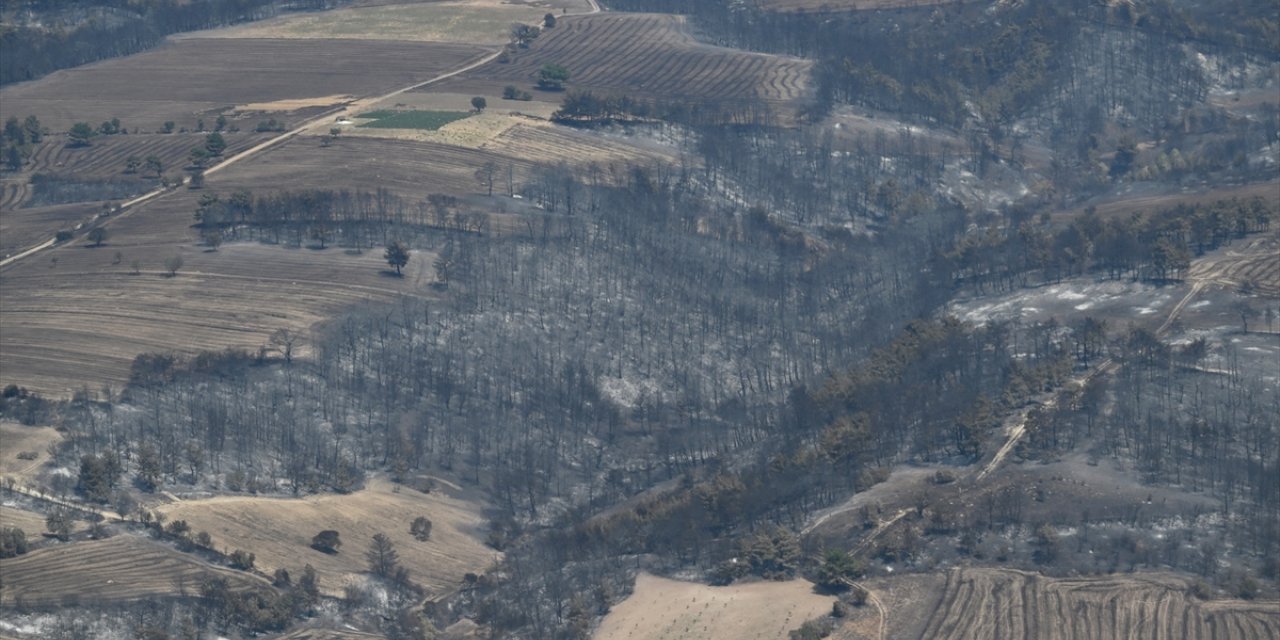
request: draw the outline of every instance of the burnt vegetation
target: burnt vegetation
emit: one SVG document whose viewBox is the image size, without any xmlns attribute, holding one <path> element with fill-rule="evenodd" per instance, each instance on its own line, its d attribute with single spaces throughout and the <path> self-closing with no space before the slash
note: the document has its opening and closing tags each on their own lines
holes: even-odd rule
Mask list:
<svg viewBox="0 0 1280 640">
<path fill-rule="evenodd" d="M 189 230 L 215 258 L 239 241 L 383 257 L 382 281 L 412 284 L 395 303 L 366 304 L 303 330 L 276 328 L 258 349 L 138 355 L 123 389 L 80 390 L 68 401 L 45 400 L 14 384 L 0 396 L 0 416 L 27 424 L 57 423 L 65 432 L 47 494 L 6 482 L 7 496 L 46 515 L 47 540 L 33 541 L 18 527 L 0 529 L 0 556 L 22 560 L 30 575 L 62 545 L 90 556 L 111 533 L 164 546 L 185 577 L 177 597 L 102 613 L 132 620 L 140 635 L 170 628 L 249 634 L 282 631 L 301 619 L 345 620 L 396 638 L 470 619 L 500 637 L 581 638 L 630 591 L 637 570 L 698 577 L 711 584 L 804 577 L 841 600 L 823 620 L 796 621 L 795 637 L 823 637 L 864 604 L 882 605 L 864 580 L 952 569 L 938 614 L 919 617 L 933 631 L 967 618 L 954 603 L 965 584 L 1033 585 L 1031 570 L 1066 581 L 1145 570 L 1182 573 L 1197 617 L 1210 598 L 1275 599 L 1280 568 L 1280 398 L 1273 362 L 1277 319 L 1275 265 L 1219 270 L 1213 261 L 1248 260 L 1275 235 L 1275 196 L 1178 199 L 1184 188 L 1237 187 L 1274 179 L 1280 106 L 1225 106 L 1212 96 L 1267 87 L 1262 68 L 1275 68 L 1277 23 L 1263 2 L 1230 2 L 1228 27 L 1175 3 L 1023 2 L 997 10 L 976 2 L 880 11 L 773 13 L 747 2 L 613 0 L 612 8 L 687 14 L 697 34 L 721 44 L 812 60 L 811 86 L 782 100 L 749 95 L 684 105 L 672 92 L 627 92 L 603 70 L 550 61 L 552 53 L 575 50 L 574 35 L 679 22 L 670 17 L 544 17 L 542 29 L 518 24 L 503 58 L 449 82 L 506 85 L 504 99 L 525 100 L 536 76 L 544 93 L 563 90 L 555 122 L 679 150 L 679 162 L 478 165 L 470 195 L 382 188 L 241 187 L 214 179 L 186 196 Z M 401 560 L 456 532 L 435 513 L 415 512 L 364 540 L 331 523 L 308 529 L 298 551 L 367 561 L 338 598 L 322 590 L 312 566 L 263 571 L 266 558 L 137 505 L 176 493 L 290 496 L 356 492 L 376 473 L 408 489 L 485 497 L 488 528 L 469 533 L 505 555 L 445 593 L 430 593 Z M 31 203 L 126 197 L 140 181 L 37 174 Z M 210 12 L 165 32 L 274 13 L 277 2 L 208 3 Z M 1117 312 L 1062 286 L 1115 287 L 1153 302 Z M 20 172 L 45 132 L 15 119 L 4 135 Z M 209 134 L 189 155 L 195 167 L 231 151 L 221 133 Z M 177 252 L 165 261 L 166 283 L 203 275 Z M 707 65 L 732 54 L 689 40 L 678 47 Z M 131 158 L 124 171 L 162 178 L 161 160 Z M 960 309 L 975 301 L 1019 309 L 1012 319 Z M 1060 305 L 1043 314 L 1018 295 L 1060 293 Z M 1053 597 L 1097 614 L 1087 587 Z M 1107 213 L 1107 203 L 1151 193 L 1155 203 Z M 90 246 L 129 246 L 114 230 L 84 237 Z M 60 62 L 21 56 L 27 77 Z M 50 597 L 22 607 L 60 607 Z"/>
</svg>

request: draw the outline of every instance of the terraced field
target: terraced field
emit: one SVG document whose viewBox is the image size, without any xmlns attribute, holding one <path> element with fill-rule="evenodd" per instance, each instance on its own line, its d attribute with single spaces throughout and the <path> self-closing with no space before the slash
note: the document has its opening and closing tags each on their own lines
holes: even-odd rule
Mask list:
<svg viewBox="0 0 1280 640">
<path fill-rule="evenodd" d="M 567 88 L 631 95 L 635 97 L 680 100 L 683 104 L 740 103 L 744 101 L 762 101 L 782 108 L 808 95 L 811 62 L 795 58 L 753 53 L 701 44 L 691 36 L 682 17 L 672 15 L 609 13 L 563 18 L 555 28 L 544 33 L 526 50 L 519 50 L 510 63 L 492 62 L 464 75 L 436 86 L 432 90 L 469 92 L 497 96 L 508 83 L 532 90 L 543 63 L 563 64 L 572 74 Z M 534 99 L 559 102 L 563 94 L 534 90 Z"/>
<path fill-rule="evenodd" d="M 37 81 L 9 85 L 0 90 L 0 120 L 34 114 L 52 131 L 65 131 L 78 120 L 97 123 L 117 117 L 129 130 L 156 131 L 168 120 L 180 127 L 193 128 L 202 117 L 209 126 L 217 114 L 243 104 L 339 95 L 375 95 L 423 81 L 485 55 L 489 49 L 462 44 L 367 40 L 305 39 L 191 38 L 172 41 L 146 52 L 56 72 Z M 258 114 L 248 114 L 239 125 L 249 130 L 261 119 Z M 281 114 L 285 121 L 299 114 Z"/>
<path fill-rule="evenodd" d="M 144 160 L 153 155 L 160 159 L 166 172 L 180 171 L 187 163 L 191 148 L 203 146 L 207 133 L 191 133 L 96 136 L 89 147 L 68 147 L 64 136 L 52 136 L 35 149 L 25 170 L 32 173 L 72 174 L 78 179 L 85 179 L 122 176 L 130 155 Z M 221 132 L 227 144 L 224 156 L 229 156 L 266 139 L 270 134 L 243 132 Z"/>
<path fill-rule="evenodd" d="M 129 602 L 176 594 L 183 590 L 190 594 L 196 593 L 203 578 L 212 574 L 227 578 L 233 589 L 271 588 L 267 581 L 243 572 L 211 565 L 190 554 L 185 554 L 148 539 L 124 533 L 106 540 L 57 545 L 36 550 L 15 558 L 0 560 L 0 570 L 5 578 L 0 591 L 0 605 L 11 608 L 20 601 L 25 606 L 37 608 L 58 608 L 73 603 L 88 604 Z"/>
<path fill-rule="evenodd" d="M 1097 578 L 1053 579 L 1019 571 L 995 569 L 957 569 L 949 573 L 942 602 L 930 616 L 922 637 L 938 640 L 955 640 L 977 638 L 1036 638 L 1046 640 L 1112 640 L 1122 638 L 1141 638 L 1191 640 L 1246 640 L 1280 637 L 1280 602 L 1200 601 L 1187 595 L 1188 585 L 1184 579 L 1157 574 L 1131 574 Z M 905 612 L 890 612 L 890 618 L 909 614 Z"/>
</svg>

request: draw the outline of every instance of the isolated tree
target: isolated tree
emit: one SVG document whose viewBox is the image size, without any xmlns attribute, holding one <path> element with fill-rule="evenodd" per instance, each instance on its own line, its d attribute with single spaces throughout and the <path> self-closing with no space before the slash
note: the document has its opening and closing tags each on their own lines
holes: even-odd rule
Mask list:
<svg viewBox="0 0 1280 640">
<path fill-rule="evenodd" d="M 160 178 L 164 168 L 161 159 L 155 155 L 150 155 L 145 160 L 145 166 L 147 170 L 153 173 L 155 178 Z"/>
<path fill-rule="evenodd" d="M 299 592 L 303 599 L 307 607 L 313 606 L 318 601 L 320 594 L 320 580 L 314 568 L 311 564 L 306 564 L 303 569 L 297 583 Z"/>
<path fill-rule="evenodd" d="M 292 587 L 292 581 L 288 570 L 282 567 L 275 570 L 273 574 L 273 586 L 284 589 Z"/>
<path fill-rule="evenodd" d="M 319 551 L 330 554 L 336 554 L 342 544 L 340 537 L 339 532 L 335 530 L 324 530 L 315 535 L 311 542 L 311 547 Z"/>
<path fill-rule="evenodd" d="M 433 525 L 431 521 L 424 516 L 419 516 L 411 523 L 410 532 L 418 541 L 425 541 L 429 540 Z"/>
<path fill-rule="evenodd" d="M 211 250 L 216 251 L 224 241 L 224 235 L 222 229 L 218 227 L 209 227 L 201 230 L 201 237 L 204 242 Z"/>
<path fill-rule="evenodd" d="M 163 133 L 169 134 L 173 132 L 175 128 L 175 123 L 172 121 L 167 121 L 163 123 Z"/>
<path fill-rule="evenodd" d="M 162 474 L 162 468 L 159 455 L 155 448 L 148 444 L 144 444 L 138 448 L 137 473 L 138 485 L 145 491 L 154 492 L 160 485 Z M 177 272 L 175 267 L 172 272 Z"/>
<path fill-rule="evenodd" d="M 485 98 L 480 96 L 476 96 L 471 98 L 471 104 L 474 109 L 478 112 L 482 112 L 487 106 L 487 102 Z"/>
<path fill-rule="evenodd" d="M 126 163 L 126 167 L 124 171 L 127 174 L 136 174 L 142 165 L 142 159 L 135 155 L 127 157 Z"/>
<path fill-rule="evenodd" d="M 396 274 L 401 276 L 402 268 L 408 264 L 410 256 L 408 248 L 400 241 L 396 240 L 388 244 L 384 253 L 384 257 L 388 264 L 396 269 Z"/>
<path fill-rule="evenodd" d="M 68 135 L 70 140 L 71 146 L 76 147 L 90 146 L 90 141 L 96 134 L 92 126 L 84 122 L 80 122 L 74 124 L 69 130 Z"/>
<path fill-rule="evenodd" d="M 211 153 L 206 147 L 193 147 L 189 154 L 189 160 L 191 165 L 198 168 L 204 167 Z"/>
<path fill-rule="evenodd" d="M 551 13 L 545 13 L 543 20 L 543 28 L 550 29 L 556 27 L 557 19 L 555 15 Z"/>
<path fill-rule="evenodd" d="M 299 334 L 286 328 L 281 328 L 274 332 L 269 339 L 269 345 L 272 350 L 280 354 L 285 360 L 286 364 L 291 363 L 296 348 L 301 339 Z"/>
<path fill-rule="evenodd" d="M 188 189 L 199 189 L 203 187 L 204 183 L 204 172 L 201 168 L 191 172 L 191 175 L 188 184 Z"/>
<path fill-rule="evenodd" d="M 178 270 L 184 265 L 184 261 L 181 255 L 175 254 L 165 259 L 164 266 L 170 277 L 175 277 Z"/>
<path fill-rule="evenodd" d="M 68 540 L 70 536 L 72 525 L 72 519 L 68 510 L 61 507 L 57 507 L 52 510 L 46 518 L 46 528 L 48 532 L 58 539 L 64 541 Z"/>
<path fill-rule="evenodd" d="M 99 226 L 92 229 L 87 235 L 87 239 L 91 242 L 93 247 L 100 247 L 108 237 L 108 231 L 103 227 Z"/>
<path fill-rule="evenodd" d="M 567 68 L 561 65 L 553 63 L 546 63 L 540 68 L 537 83 L 538 87 L 544 90 L 557 91 L 564 89 L 564 83 L 568 81 L 570 77 L 570 73 Z"/>
<path fill-rule="evenodd" d="M 486 163 L 477 170 L 474 175 L 475 179 L 479 182 L 482 187 L 486 188 L 487 196 L 492 196 L 494 183 L 497 173 L 497 165 L 491 161 Z"/>
<path fill-rule="evenodd" d="M 214 132 L 206 136 L 205 145 L 205 149 L 213 156 L 220 156 L 225 150 L 228 144 L 220 133 Z"/>
<path fill-rule="evenodd" d="M 395 575 L 398 564 L 398 555 L 391 540 L 383 533 L 377 533 L 373 537 L 366 555 L 371 573 L 384 578 L 389 578 Z"/>
<path fill-rule="evenodd" d="M 3 137 L 10 145 L 20 146 L 26 144 L 26 133 L 16 117 L 10 117 L 5 123 L 3 131 Z"/>
<path fill-rule="evenodd" d="M 27 552 L 28 544 L 26 537 L 25 532 L 18 528 L 5 526 L 7 527 L 0 528 L 0 558 L 10 558 Z"/>
<path fill-rule="evenodd" d="M 826 551 L 823 563 L 819 569 L 817 583 L 827 589 L 834 591 L 840 591 L 849 587 L 848 582 L 863 575 L 865 568 L 863 564 L 845 550 L 834 548 Z"/>
<path fill-rule="evenodd" d="M 255 554 L 239 549 L 237 549 L 232 552 L 229 559 L 231 566 L 237 569 L 248 571 L 254 568 L 256 558 Z"/>
<path fill-rule="evenodd" d="M 511 31 L 511 38 L 520 48 L 527 48 L 532 40 L 536 39 L 540 33 L 540 28 L 536 26 L 517 23 L 512 26 Z"/>
<path fill-rule="evenodd" d="M 227 122 L 227 118 L 223 115 L 219 115 L 215 121 L 215 131 L 219 132 L 225 129 Z"/>
<path fill-rule="evenodd" d="M 23 127 L 28 142 L 35 144 L 40 143 L 44 134 L 44 130 L 38 119 L 35 115 L 30 115 L 24 120 Z"/>
</svg>

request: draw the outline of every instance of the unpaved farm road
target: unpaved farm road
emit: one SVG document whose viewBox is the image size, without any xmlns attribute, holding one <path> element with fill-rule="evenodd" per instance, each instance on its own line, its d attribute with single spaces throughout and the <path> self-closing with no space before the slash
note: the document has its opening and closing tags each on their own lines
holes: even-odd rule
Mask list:
<svg viewBox="0 0 1280 640">
<path fill-rule="evenodd" d="M 867 599 L 871 601 L 878 611 L 879 615 L 879 624 L 877 640 L 884 640 L 887 617 L 886 610 L 879 598 L 872 590 L 858 583 L 844 579 L 843 582 L 852 587 L 862 589 L 867 595 Z"/>
<path fill-rule="evenodd" d="M 1031 405 L 1015 414 L 1006 427 L 1007 439 L 1004 445 L 996 452 L 991 461 L 976 474 L 975 480 L 981 480 L 997 468 L 1026 433 L 1026 421 L 1031 410 L 1038 407 L 1049 411 L 1055 407 L 1061 394 L 1053 392 L 1043 403 Z M 1156 331 L 1157 337 L 1164 334 L 1192 299 L 1200 293 L 1216 274 L 1216 271 L 1207 279 L 1199 279 L 1194 282 L 1188 292 L 1171 310 L 1167 318 Z M 1082 388 L 1088 381 L 1099 375 L 1111 373 L 1118 365 L 1110 357 L 1100 362 L 1080 377 L 1068 383 Z"/>
<path fill-rule="evenodd" d="M 320 130 L 327 133 L 333 114 L 345 111 L 357 112 L 401 94 L 434 84 L 472 70 L 495 60 L 501 54 L 501 49 L 495 49 L 488 54 L 449 72 L 444 73 L 422 82 L 400 88 L 383 95 L 363 98 L 350 103 L 344 108 L 323 113 L 277 136 L 236 154 L 205 170 L 204 175 L 208 176 L 300 135 Z M 86 233 L 95 226 L 105 226 L 137 210 L 137 205 L 150 201 L 174 190 L 173 188 L 159 188 L 119 205 L 117 215 L 97 225 L 87 224 L 83 229 Z M 57 245 L 53 238 L 1 260 L 0 268 L 10 265 Z M 597 0 L 587 0 L 591 8 L 583 16 L 602 12 Z M 190 178 L 185 178 L 179 187 L 188 182 Z"/>
</svg>

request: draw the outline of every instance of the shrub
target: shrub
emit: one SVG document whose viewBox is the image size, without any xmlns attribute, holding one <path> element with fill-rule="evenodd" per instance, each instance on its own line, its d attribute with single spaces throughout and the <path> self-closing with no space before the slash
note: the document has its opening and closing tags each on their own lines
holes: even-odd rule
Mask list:
<svg viewBox="0 0 1280 640">
<path fill-rule="evenodd" d="M 338 532 L 334 530 L 325 530 L 320 532 L 313 538 L 310 546 L 314 549 L 326 553 L 333 554 L 337 553 L 342 543 Z"/>
</svg>

